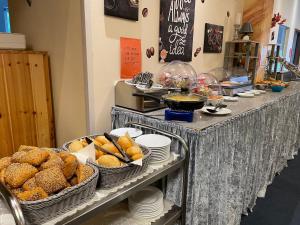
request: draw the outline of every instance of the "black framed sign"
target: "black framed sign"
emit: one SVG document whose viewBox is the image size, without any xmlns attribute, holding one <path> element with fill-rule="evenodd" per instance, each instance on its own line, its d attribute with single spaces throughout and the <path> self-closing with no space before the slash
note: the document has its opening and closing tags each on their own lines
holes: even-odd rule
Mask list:
<svg viewBox="0 0 300 225">
<path fill-rule="evenodd" d="M 193 42 L 194 22 L 195 4 L 195 0 L 160 0 L 160 25 L 159 52 L 160 50 L 159 58 L 160 62 L 169 62 L 175 60 L 179 60 L 188 62 L 192 60 Z"/>
<path fill-rule="evenodd" d="M 224 27 L 222 26 L 206 23 L 205 26 L 204 48 L 203 52 L 206 53 L 221 53 L 222 51 L 223 39 Z"/>
<path fill-rule="evenodd" d="M 138 14 L 139 4 L 139 0 L 104 0 L 104 11 L 105 15 L 113 16 L 116 17 L 123 18 L 131 20 L 138 21 Z"/>
</svg>

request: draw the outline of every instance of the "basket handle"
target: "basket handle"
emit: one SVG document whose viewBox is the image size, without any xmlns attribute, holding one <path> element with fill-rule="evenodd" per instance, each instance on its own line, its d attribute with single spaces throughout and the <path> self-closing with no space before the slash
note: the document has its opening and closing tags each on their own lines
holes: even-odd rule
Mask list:
<svg viewBox="0 0 300 225">
<path fill-rule="evenodd" d="M 6 204 L 9 208 L 14 218 L 16 225 L 25 225 L 25 221 L 23 213 L 20 205 L 17 199 L 7 188 L 1 181 L 0 184 L 0 195 Z"/>
</svg>

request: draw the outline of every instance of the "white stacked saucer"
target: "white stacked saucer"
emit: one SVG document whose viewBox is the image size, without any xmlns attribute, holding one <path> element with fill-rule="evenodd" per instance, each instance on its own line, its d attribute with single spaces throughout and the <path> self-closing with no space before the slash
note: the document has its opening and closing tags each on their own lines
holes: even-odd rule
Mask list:
<svg viewBox="0 0 300 225">
<path fill-rule="evenodd" d="M 163 194 L 159 189 L 155 187 L 149 186 L 137 192 L 130 197 L 128 199 L 129 210 L 133 217 L 141 219 L 149 219 L 158 217 L 163 213 L 164 209 L 164 205 Z"/>
<path fill-rule="evenodd" d="M 135 142 L 140 145 L 148 147 L 151 151 L 152 152 L 150 162 L 152 164 L 161 163 L 167 161 L 170 157 L 170 153 L 171 139 L 165 136 L 154 134 L 148 134 L 146 135 L 142 135 L 135 139 Z"/>
</svg>

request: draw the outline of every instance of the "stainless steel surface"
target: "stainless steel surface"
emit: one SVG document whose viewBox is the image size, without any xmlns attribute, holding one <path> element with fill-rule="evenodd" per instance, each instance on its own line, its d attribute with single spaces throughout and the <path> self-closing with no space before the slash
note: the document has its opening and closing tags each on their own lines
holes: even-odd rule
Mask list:
<svg viewBox="0 0 300 225">
<path fill-rule="evenodd" d="M 0 193 L 1 197 L 5 203 L 6 203 L 10 210 L 14 218 L 16 225 L 25 225 L 25 221 L 23 213 L 18 201 L 15 196 L 12 195 L 6 187 L 7 186 L 3 185 L 0 181 Z"/>
<path fill-rule="evenodd" d="M 120 81 L 116 84 L 115 89 L 115 105 L 118 106 L 137 111 L 142 112 L 148 112 L 163 108 L 165 108 L 165 104 L 161 104 L 154 100 L 149 98 L 143 97 L 136 97 L 132 95 L 136 93 L 141 93 L 150 94 L 156 96 L 160 98 L 162 95 L 168 93 L 166 92 L 168 91 L 164 90 L 140 91 L 134 86 L 126 84 L 125 81 Z"/>
<path fill-rule="evenodd" d="M 182 167 L 185 161 L 184 159 L 180 159 L 171 163 L 160 170 L 156 171 L 142 179 L 137 181 L 113 194 L 110 195 L 101 201 L 87 207 L 83 210 L 79 211 L 74 215 L 67 217 L 58 223 L 55 224 L 59 225 L 77 225 L 87 220 L 87 219 L 97 215 L 97 214 L 102 212 L 112 206 L 113 206 L 127 198 L 135 192 L 155 182 L 170 173 Z"/>
<path fill-rule="evenodd" d="M 173 225 L 181 217 L 182 213 L 182 212 L 181 208 L 175 205 L 174 205 L 170 211 L 163 217 L 158 220 L 154 223 L 150 224 L 153 225 Z"/>
<path fill-rule="evenodd" d="M 186 220 L 185 221 L 186 215 L 186 203 L 188 179 L 188 175 L 189 161 L 190 155 L 189 148 L 187 143 L 183 138 L 176 134 L 162 130 L 156 128 L 148 125 L 137 123 L 132 122 L 125 125 L 126 126 L 132 126 L 140 128 L 148 129 L 161 134 L 178 140 L 181 144 L 183 148 L 184 152 L 184 156 L 185 158 L 183 166 L 183 172 L 184 170 L 182 182 L 183 187 L 182 196 L 182 201 L 181 210 L 182 208 L 181 224 L 184 225 Z"/>
</svg>

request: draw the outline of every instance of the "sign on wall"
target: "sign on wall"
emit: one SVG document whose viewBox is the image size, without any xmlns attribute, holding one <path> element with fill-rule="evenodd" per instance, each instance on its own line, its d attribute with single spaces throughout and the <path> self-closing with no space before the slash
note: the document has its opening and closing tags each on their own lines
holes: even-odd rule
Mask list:
<svg viewBox="0 0 300 225">
<path fill-rule="evenodd" d="M 159 58 L 160 62 L 169 62 L 175 60 L 179 60 L 188 62 L 192 60 L 193 42 L 194 21 L 195 5 L 195 0 L 160 0 L 160 25 L 159 52 L 160 50 Z"/>
<path fill-rule="evenodd" d="M 224 27 L 222 26 L 206 23 L 205 26 L 204 48 L 203 52 L 206 53 L 221 53 L 222 51 L 223 39 Z"/>
<path fill-rule="evenodd" d="M 121 63 L 121 78 L 124 79 L 129 79 L 133 77 L 135 75 L 141 72 L 141 41 L 140 39 L 136 39 L 120 37 L 120 43 Z"/>
<path fill-rule="evenodd" d="M 138 20 L 139 0 L 104 0 L 104 9 L 105 15 L 113 16 L 116 17 L 123 18 L 131 20 L 138 21 Z"/>
</svg>

